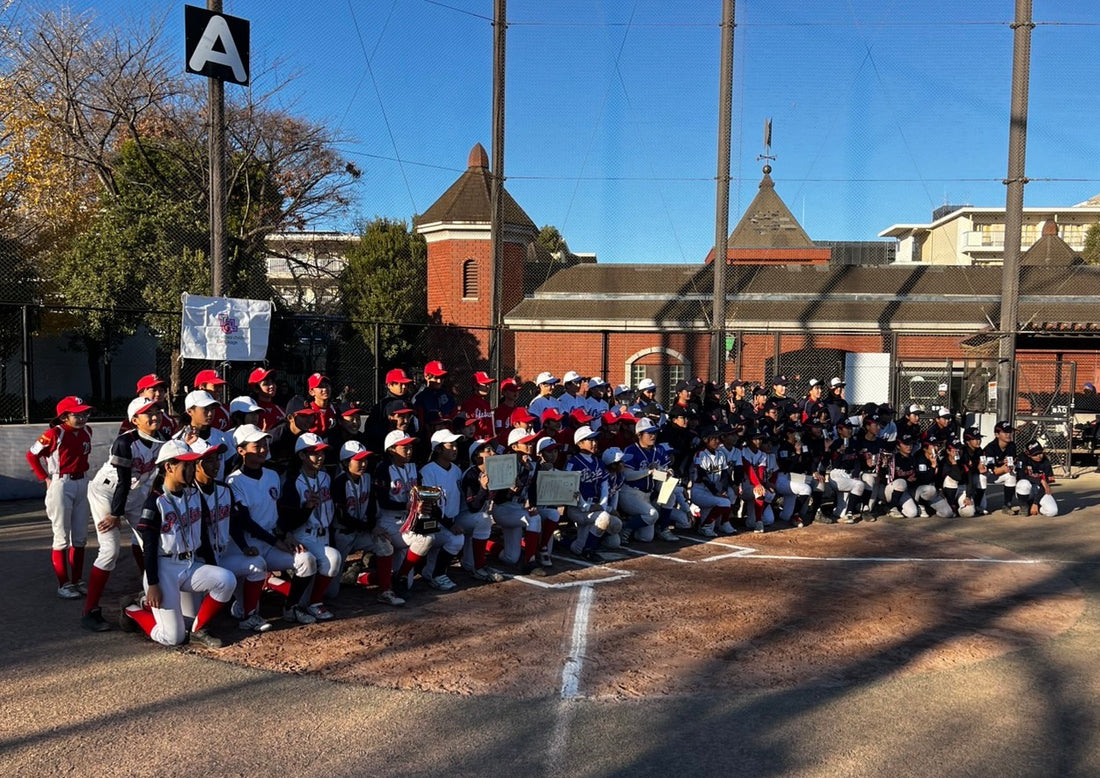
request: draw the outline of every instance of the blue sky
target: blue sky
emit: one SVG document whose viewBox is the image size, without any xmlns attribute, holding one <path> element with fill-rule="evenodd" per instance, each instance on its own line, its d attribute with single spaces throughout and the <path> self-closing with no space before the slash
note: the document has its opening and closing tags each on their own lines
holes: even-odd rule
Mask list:
<svg viewBox="0 0 1100 778">
<path fill-rule="evenodd" d="M 763 122 L 773 118 L 773 175 L 778 191 L 815 240 L 869 240 L 892 223 L 928 221 L 934 208 L 947 202 L 1004 207 L 1014 3 L 871 0 L 742 0 L 737 3 L 730 228 L 753 197 L 760 178 Z M 508 189 L 536 223 L 558 225 L 574 251 L 595 252 L 603 262 L 700 262 L 713 244 L 721 1 L 510 0 L 508 39 L 506 171 Z M 464 169 L 470 148 L 479 141 L 491 151 L 492 0 L 224 0 L 224 11 L 251 19 L 254 88 L 263 91 L 294 76 L 279 98 L 296 112 L 339 128 L 342 153 L 363 170 L 354 210 L 345 222 L 315 226 L 349 229 L 356 217 L 408 217 L 427 208 Z M 1093 4 L 1035 0 L 1033 31 L 1026 206 L 1059 206 L 1080 202 L 1100 192 L 1100 134 L 1095 129 L 1100 12 Z M 170 5 L 152 0 L 72 1 L 74 9 L 93 8 L 106 22 L 119 14 L 160 15 Z M 168 43 L 182 52 L 182 3 L 168 13 Z"/>
</svg>

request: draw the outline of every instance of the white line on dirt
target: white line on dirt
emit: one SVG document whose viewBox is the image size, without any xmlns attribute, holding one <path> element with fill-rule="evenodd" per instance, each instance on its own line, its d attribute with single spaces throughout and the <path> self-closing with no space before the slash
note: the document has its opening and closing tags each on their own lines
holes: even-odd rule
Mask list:
<svg viewBox="0 0 1100 778">
<path fill-rule="evenodd" d="M 578 600 L 574 613 L 573 626 L 570 653 L 565 663 L 562 674 L 561 698 L 565 700 L 579 697 L 580 678 L 586 653 L 589 613 L 594 597 L 594 587 L 588 582 L 580 588 Z"/>
<path fill-rule="evenodd" d="M 734 557 L 757 560 L 831 562 L 910 563 L 957 563 L 1033 565 L 1038 564 L 1062 564 L 1060 560 L 1026 559 L 963 558 L 858 557 L 821 557 L 786 555 L 748 554 L 738 553 L 705 558 L 703 562 L 711 562 Z"/>
</svg>

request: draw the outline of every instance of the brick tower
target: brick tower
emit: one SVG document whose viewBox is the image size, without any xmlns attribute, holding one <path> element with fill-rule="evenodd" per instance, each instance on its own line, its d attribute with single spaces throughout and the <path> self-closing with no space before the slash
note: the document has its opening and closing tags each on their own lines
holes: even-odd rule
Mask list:
<svg viewBox="0 0 1100 778">
<path fill-rule="evenodd" d="M 463 328 L 477 343 L 477 362 L 485 363 L 489 355 L 489 328 L 492 323 L 491 177 L 487 152 L 479 142 L 470 151 L 467 170 L 416 222 L 415 227 L 427 243 L 427 291 L 428 313 L 443 323 Z M 525 266 L 529 248 L 539 233 L 537 226 L 505 190 L 503 207 L 502 316 L 523 300 Z M 502 339 L 502 365 L 507 375 L 514 363 L 514 340 L 508 336 Z M 463 356 L 454 354 L 449 360 L 456 363 Z"/>
</svg>

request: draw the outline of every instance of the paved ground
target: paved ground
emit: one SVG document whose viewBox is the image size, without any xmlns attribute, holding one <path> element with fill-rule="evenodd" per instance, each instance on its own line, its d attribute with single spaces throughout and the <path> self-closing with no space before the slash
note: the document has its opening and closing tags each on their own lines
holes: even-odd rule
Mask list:
<svg viewBox="0 0 1100 778">
<path fill-rule="evenodd" d="M 101 635 L 82 632 L 75 622 L 80 605 L 52 596 L 47 524 L 36 502 L 0 504 L 0 589 L 7 615 L 0 637 L 0 775 L 164 775 L 172 772 L 252 776 L 272 771 L 293 775 L 508 775 L 633 776 L 646 775 L 781 775 L 1092 776 L 1100 774 L 1100 506 L 1100 488 L 1100 475 L 1087 475 L 1058 486 L 1059 499 L 1070 512 L 1052 520 L 994 517 L 977 520 L 881 522 L 865 531 L 936 532 L 1002 548 L 1021 559 L 1036 560 L 1044 573 L 968 618 L 954 609 L 949 622 L 901 639 L 886 652 L 858 656 L 841 646 L 821 645 L 815 650 L 834 657 L 838 669 L 830 681 L 735 693 L 724 691 L 632 699 L 586 698 L 583 671 L 578 696 L 563 698 L 560 681 L 539 698 L 445 694 L 336 683 L 310 675 L 284 675 L 240 667 L 188 650 L 165 650 L 118 631 Z M 996 631 L 985 614 L 1070 595 L 1084 597 L 1082 613 L 1067 630 L 1018 650 L 940 671 L 911 671 L 942 639 Z M 545 642 L 561 646 L 564 665 L 571 645 L 561 622 L 547 625 Z"/>
</svg>

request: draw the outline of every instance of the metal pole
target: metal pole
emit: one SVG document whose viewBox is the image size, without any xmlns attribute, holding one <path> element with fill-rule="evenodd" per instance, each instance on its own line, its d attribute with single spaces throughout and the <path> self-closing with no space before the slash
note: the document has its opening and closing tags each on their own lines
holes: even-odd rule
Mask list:
<svg viewBox="0 0 1100 778">
<path fill-rule="evenodd" d="M 492 292 L 491 300 L 490 363 L 493 376 L 501 379 L 502 361 L 502 351 L 503 241 L 503 208 L 505 117 L 505 80 L 506 0 L 494 0 L 494 23 L 493 106 L 493 130 L 491 174 L 491 214 Z"/>
<path fill-rule="evenodd" d="M 31 396 L 33 389 L 31 370 L 32 366 L 30 327 L 29 306 L 23 305 L 21 310 L 22 314 L 22 343 L 23 361 L 22 365 L 23 383 L 23 409 L 24 423 L 30 423 L 31 419 L 30 408 Z"/>
<path fill-rule="evenodd" d="M 211 77 L 208 81 L 208 92 L 210 125 L 209 148 L 210 180 L 210 243 L 212 270 L 212 295 L 216 297 L 225 295 L 227 268 L 227 236 L 225 224 L 226 197 L 225 188 L 226 137 L 225 128 L 224 81 Z M 207 0 L 207 9 L 216 13 L 222 13 L 222 0 Z"/>
<path fill-rule="evenodd" d="M 1000 334 L 998 354 L 997 387 L 998 416 L 1003 419 L 1014 419 L 1015 400 L 1014 383 L 1016 356 L 1016 331 L 1018 324 L 1019 277 L 1024 188 L 1026 183 L 1025 164 L 1031 31 L 1034 26 L 1032 19 L 1032 0 L 1016 0 L 1015 13 L 1009 147 L 1006 202 L 1004 257 L 1002 271 Z"/>
<path fill-rule="evenodd" d="M 723 0 L 721 47 L 720 100 L 719 112 L 716 210 L 715 219 L 715 248 L 713 264 L 714 280 L 712 320 L 713 332 L 712 338 L 710 380 L 717 384 L 722 383 L 725 375 L 726 349 L 725 345 L 727 292 L 726 287 L 727 252 L 728 242 L 733 71 L 733 58 L 735 15 L 735 0 Z"/>
</svg>

